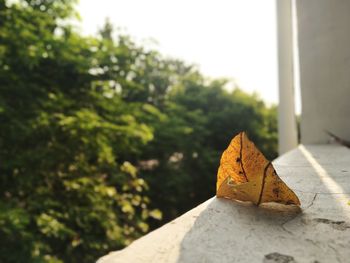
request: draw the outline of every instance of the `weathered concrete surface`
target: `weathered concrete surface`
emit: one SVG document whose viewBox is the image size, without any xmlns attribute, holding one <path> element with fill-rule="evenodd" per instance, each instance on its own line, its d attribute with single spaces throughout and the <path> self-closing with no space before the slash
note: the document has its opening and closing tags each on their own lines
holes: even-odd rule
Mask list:
<svg viewBox="0 0 350 263">
<path fill-rule="evenodd" d="M 350 194 L 350 150 L 344 147 L 336 145 L 320 145 L 316 146 L 301 146 L 274 161 L 274 165 L 279 175 L 298 195 L 302 204 L 302 212 L 297 214 L 290 211 L 276 211 L 222 199 L 213 198 L 209 200 L 180 217 L 134 242 L 128 247 L 123 250 L 111 253 L 100 259 L 97 263 L 120 263 L 157 262 L 176 263 L 189 262 L 197 263 L 268 262 L 278 262 L 282 263 L 293 262 L 306 263 L 350 262 Z"/>
</svg>

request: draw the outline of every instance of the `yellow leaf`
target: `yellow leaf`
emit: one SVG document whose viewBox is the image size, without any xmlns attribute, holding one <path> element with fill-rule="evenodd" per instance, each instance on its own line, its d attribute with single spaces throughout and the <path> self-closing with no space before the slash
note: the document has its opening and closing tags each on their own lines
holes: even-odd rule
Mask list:
<svg viewBox="0 0 350 263">
<path fill-rule="evenodd" d="M 233 138 L 230 144 L 223 154 L 221 159 L 217 177 L 217 197 L 243 201 L 250 201 L 257 205 L 262 203 L 273 202 L 289 205 L 300 205 L 300 201 L 294 192 L 280 179 L 272 165 L 248 138 L 243 131 Z"/>
</svg>

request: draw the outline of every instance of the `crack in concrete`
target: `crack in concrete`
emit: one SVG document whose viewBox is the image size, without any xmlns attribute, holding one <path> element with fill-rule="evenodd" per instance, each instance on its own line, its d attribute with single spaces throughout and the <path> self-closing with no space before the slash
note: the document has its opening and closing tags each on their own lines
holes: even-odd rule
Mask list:
<svg viewBox="0 0 350 263">
<path fill-rule="evenodd" d="M 321 223 L 330 225 L 333 229 L 344 231 L 350 228 L 350 224 L 344 221 L 336 221 L 328 219 L 322 218 L 316 218 L 312 220 L 318 223 Z"/>
<path fill-rule="evenodd" d="M 300 216 L 300 214 L 296 214 L 295 216 L 291 218 L 284 222 L 280 225 L 283 230 L 291 235 L 294 235 L 293 232 L 290 231 L 284 226 L 288 223 L 294 220 L 299 216 Z M 318 193 L 315 193 L 313 197 L 313 198 L 310 203 L 304 210 L 305 211 L 311 207 L 314 203 L 317 197 Z"/>
<path fill-rule="evenodd" d="M 337 262 L 342 263 L 342 259 L 341 261 L 340 256 L 338 252 L 334 247 L 329 244 L 327 244 L 330 249 L 333 250 L 334 253 L 336 258 Z"/>
<path fill-rule="evenodd" d="M 289 231 L 285 226 L 286 224 L 294 220 L 298 217 L 302 215 L 300 214 L 296 214 L 296 215 L 289 219 L 284 222 L 280 225 L 282 229 L 283 230 L 291 235 L 294 235 L 293 232 Z"/>
<path fill-rule="evenodd" d="M 304 210 L 304 211 L 308 209 L 313 205 L 315 200 L 316 200 L 318 193 L 315 193 L 313 198 L 311 202 Z"/>
<path fill-rule="evenodd" d="M 284 225 L 285 223 L 281 225 L 282 230 L 291 235 L 294 236 L 294 233 L 290 231 L 287 229 L 286 228 Z"/>
<path fill-rule="evenodd" d="M 306 237 L 305 241 L 309 242 L 315 246 L 316 247 L 320 249 L 322 249 L 317 243 L 317 242 L 311 239 L 307 238 Z"/>
</svg>

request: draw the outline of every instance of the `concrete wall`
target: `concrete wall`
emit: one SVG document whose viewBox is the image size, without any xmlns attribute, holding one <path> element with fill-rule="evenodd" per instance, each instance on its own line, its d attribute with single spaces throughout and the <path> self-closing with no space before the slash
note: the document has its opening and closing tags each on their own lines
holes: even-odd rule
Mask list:
<svg viewBox="0 0 350 263">
<path fill-rule="evenodd" d="M 302 102 L 302 111 L 301 134 L 302 143 L 324 143 L 328 141 L 328 137 L 323 130 L 328 130 L 342 138 L 350 140 L 350 0 L 297 0 L 298 34 L 298 41 L 300 61 L 300 79 Z"/>
</svg>

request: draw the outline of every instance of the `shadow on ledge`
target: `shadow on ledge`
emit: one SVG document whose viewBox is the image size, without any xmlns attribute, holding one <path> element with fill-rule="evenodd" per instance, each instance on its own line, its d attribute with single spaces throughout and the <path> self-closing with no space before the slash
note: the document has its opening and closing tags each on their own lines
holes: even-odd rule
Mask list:
<svg viewBox="0 0 350 263">
<path fill-rule="evenodd" d="M 264 252 L 265 248 L 271 248 L 271 253 L 281 253 L 281 255 L 290 253 L 288 247 L 283 247 L 289 244 L 282 245 L 290 234 L 283 229 L 283 225 L 287 222 L 299 216 L 301 211 L 299 207 L 276 206 L 269 204 L 262 207 L 258 207 L 249 203 L 232 201 L 214 197 L 205 209 L 199 215 L 195 220 L 193 226 L 183 239 L 180 248 L 178 263 L 191 262 L 211 262 L 263 262 L 265 256 Z M 272 251 L 275 247 L 279 247 L 276 251 Z"/>
</svg>

